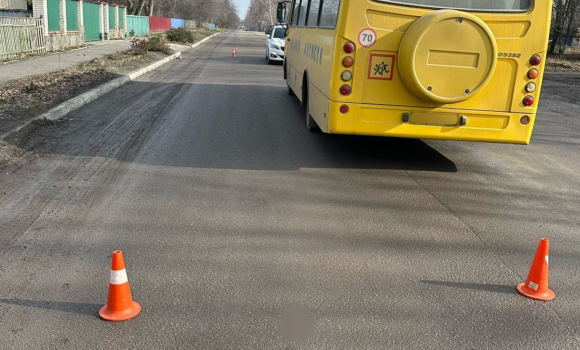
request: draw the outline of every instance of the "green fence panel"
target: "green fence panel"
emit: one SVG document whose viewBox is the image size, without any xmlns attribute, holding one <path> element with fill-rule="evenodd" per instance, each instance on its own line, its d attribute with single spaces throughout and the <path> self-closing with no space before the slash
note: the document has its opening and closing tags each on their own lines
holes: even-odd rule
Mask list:
<svg viewBox="0 0 580 350">
<path fill-rule="evenodd" d="M 119 25 L 119 29 L 125 29 L 125 20 L 124 22 L 126 8 L 119 7 L 118 16 Z"/>
<path fill-rule="evenodd" d="M 60 31 L 60 0 L 47 0 L 47 6 L 48 26 L 48 30 L 51 31 Z"/>
<path fill-rule="evenodd" d="M 145 16 L 139 16 L 127 15 L 127 28 L 126 28 L 128 36 L 132 30 L 135 36 L 144 36 L 149 35 L 150 30 L 149 29 L 149 17 Z"/>
<path fill-rule="evenodd" d="M 66 16 L 67 30 L 70 31 L 76 31 L 79 29 L 78 26 L 78 2 L 76 1 L 67 0 L 66 3 Z"/>
<path fill-rule="evenodd" d="M 109 30 L 116 29 L 116 24 L 117 18 L 115 8 L 116 10 L 116 6 L 108 6 L 109 10 Z"/>
<path fill-rule="evenodd" d="M 100 40 L 100 28 L 99 15 L 100 5 L 86 2 L 83 2 L 83 16 L 85 36 L 85 41 L 96 41 Z"/>
</svg>

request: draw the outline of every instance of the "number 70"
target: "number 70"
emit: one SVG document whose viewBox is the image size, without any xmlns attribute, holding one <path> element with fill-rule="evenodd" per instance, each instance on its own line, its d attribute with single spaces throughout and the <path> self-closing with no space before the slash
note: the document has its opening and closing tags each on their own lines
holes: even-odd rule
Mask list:
<svg viewBox="0 0 580 350">
<path fill-rule="evenodd" d="M 373 35 L 371 34 L 363 34 L 363 38 L 362 41 L 371 42 L 373 41 Z"/>
</svg>

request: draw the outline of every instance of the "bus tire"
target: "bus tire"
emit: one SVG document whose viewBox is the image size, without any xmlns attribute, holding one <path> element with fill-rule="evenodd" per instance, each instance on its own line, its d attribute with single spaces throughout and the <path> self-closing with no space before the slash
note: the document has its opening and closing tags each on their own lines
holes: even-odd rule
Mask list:
<svg viewBox="0 0 580 350">
<path fill-rule="evenodd" d="M 318 131 L 319 129 L 315 121 L 309 112 L 309 104 L 308 83 L 308 79 L 306 76 L 305 79 L 303 87 L 304 91 L 303 104 L 305 106 L 306 124 L 307 129 L 312 132 Z"/>
<path fill-rule="evenodd" d="M 287 83 L 287 89 L 288 95 L 293 96 L 295 96 L 295 93 L 294 92 L 288 83 L 288 81 L 286 81 Z"/>
<path fill-rule="evenodd" d="M 309 131 L 314 132 L 319 130 L 319 129 L 316 123 L 310 114 L 308 110 L 309 103 L 307 100 L 306 105 L 306 126 Z"/>
</svg>

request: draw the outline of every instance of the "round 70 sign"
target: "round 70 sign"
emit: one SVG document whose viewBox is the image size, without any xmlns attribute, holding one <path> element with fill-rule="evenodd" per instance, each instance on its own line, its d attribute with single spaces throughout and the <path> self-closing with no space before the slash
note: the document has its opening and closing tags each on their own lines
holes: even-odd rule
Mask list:
<svg viewBox="0 0 580 350">
<path fill-rule="evenodd" d="M 377 36 L 376 32 L 372 29 L 368 28 L 366 28 L 359 33 L 359 44 L 364 47 L 370 47 L 374 45 L 376 41 L 377 37 Z"/>
</svg>

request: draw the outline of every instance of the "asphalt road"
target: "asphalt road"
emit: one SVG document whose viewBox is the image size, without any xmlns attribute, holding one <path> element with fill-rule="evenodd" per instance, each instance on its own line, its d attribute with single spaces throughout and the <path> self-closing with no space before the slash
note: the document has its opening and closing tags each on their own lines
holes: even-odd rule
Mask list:
<svg viewBox="0 0 580 350">
<path fill-rule="evenodd" d="M 281 66 L 265 64 L 265 37 L 255 33 L 238 32 L 218 36 L 198 48 L 83 108 L 58 125 L 39 128 L 22 146 L 28 149 L 27 163 L 0 176 L 0 349 L 175 349 L 578 349 L 580 345 L 580 235 L 580 154 L 578 104 L 580 79 L 570 75 L 546 77 L 539 120 L 530 146 L 339 136 L 307 132 L 298 100 L 287 95 Z M 111 251 L 123 249 L 133 296 L 144 308 L 139 316 L 122 324 L 99 320 L 98 310 L 106 302 Z M 557 297 L 551 302 L 532 301 L 517 294 L 515 285 L 524 281 L 540 237 L 551 238 L 550 285 Z"/>
</svg>

